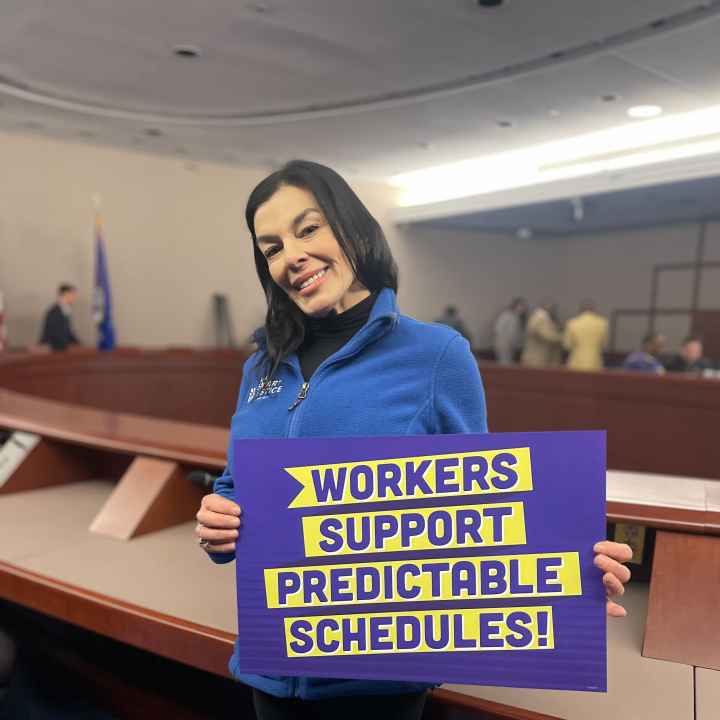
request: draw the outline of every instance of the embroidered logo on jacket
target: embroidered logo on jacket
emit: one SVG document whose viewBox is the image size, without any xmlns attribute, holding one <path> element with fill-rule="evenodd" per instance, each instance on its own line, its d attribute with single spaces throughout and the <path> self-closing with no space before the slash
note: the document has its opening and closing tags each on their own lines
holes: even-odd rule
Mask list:
<svg viewBox="0 0 720 720">
<path fill-rule="evenodd" d="M 248 404 L 255 400 L 265 398 L 279 394 L 283 388 L 282 380 L 272 379 L 266 376 L 267 377 L 262 378 L 258 384 L 250 389 L 248 400 Z"/>
</svg>

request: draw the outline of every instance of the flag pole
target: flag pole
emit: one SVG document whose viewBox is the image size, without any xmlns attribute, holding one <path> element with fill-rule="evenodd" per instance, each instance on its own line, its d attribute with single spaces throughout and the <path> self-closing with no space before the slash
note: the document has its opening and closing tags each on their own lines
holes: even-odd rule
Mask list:
<svg viewBox="0 0 720 720">
<path fill-rule="evenodd" d="M 95 213 L 95 221 L 96 237 L 98 229 L 101 229 L 102 224 L 100 208 L 102 199 L 100 194 L 96 192 L 92 196 L 92 201 Z"/>
<path fill-rule="evenodd" d="M 92 198 L 95 209 L 95 271 L 93 301 L 93 314 L 98 333 L 97 348 L 104 351 L 115 349 L 115 333 L 112 319 L 111 296 L 106 254 L 105 253 L 100 210 L 101 200 L 99 193 L 95 193 Z"/>
</svg>

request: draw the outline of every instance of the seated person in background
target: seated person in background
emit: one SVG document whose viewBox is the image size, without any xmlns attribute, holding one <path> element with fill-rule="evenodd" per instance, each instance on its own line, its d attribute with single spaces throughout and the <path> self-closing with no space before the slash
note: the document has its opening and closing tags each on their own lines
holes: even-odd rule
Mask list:
<svg viewBox="0 0 720 720">
<path fill-rule="evenodd" d="M 77 290 L 75 286 L 63 283 L 58 287 L 57 302 L 50 307 L 46 313 L 40 338 L 39 343 L 50 346 L 53 351 L 64 351 L 70 345 L 80 343 L 73 331 L 71 323 L 72 307 L 77 298 Z"/>
<path fill-rule="evenodd" d="M 505 365 L 512 364 L 515 360 L 516 352 L 522 348 L 525 319 L 528 307 L 525 298 L 517 297 L 498 316 L 494 325 L 493 347 L 497 363 Z"/>
<path fill-rule="evenodd" d="M 450 305 L 445 308 L 443 315 L 436 319 L 435 322 L 449 326 L 461 334 L 470 344 L 472 347 L 472 341 L 471 336 L 464 323 L 460 317 L 457 309 L 454 305 Z"/>
<path fill-rule="evenodd" d="M 567 361 L 568 368 L 576 370 L 590 371 L 603 369 L 603 358 L 602 353 L 607 343 L 608 335 L 608 321 L 596 311 L 595 302 L 586 299 L 581 302 L 579 315 L 569 320 L 566 326 L 563 340 L 564 348 L 570 352 Z"/>
<path fill-rule="evenodd" d="M 622 369 L 632 371 L 660 374 L 664 373 L 665 369 L 658 358 L 664 348 L 665 342 L 665 337 L 657 332 L 650 332 L 643 338 L 642 349 L 631 353 L 626 357 L 622 365 Z"/>
<path fill-rule="evenodd" d="M 701 339 L 696 336 L 688 336 L 683 342 L 679 354 L 673 357 L 667 366 L 667 370 L 671 372 L 678 372 L 698 374 L 702 374 L 704 370 L 711 368 L 711 364 L 709 360 L 703 357 L 703 344 Z"/>
<path fill-rule="evenodd" d="M 552 367 L 559 366 L 561 361 L 561 354 L 562 334 L 555 318 L 555 310 L 554 303 L 550 300 L 546 299 L 531 313 L 527 323 L 525 343 L 521 358 L 521 364 L 528 367 Z"/>
</svg>

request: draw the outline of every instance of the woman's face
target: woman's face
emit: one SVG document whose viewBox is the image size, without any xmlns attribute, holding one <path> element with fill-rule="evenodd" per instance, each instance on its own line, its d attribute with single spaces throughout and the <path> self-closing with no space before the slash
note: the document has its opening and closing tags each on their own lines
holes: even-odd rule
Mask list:
<svg viewBox="0 0 720 720">
<path fill-rule="evenodd" d="M 350 266 L 313 194 L 305 189 L 283 185 L 266 202 L 258 207 L 254 219 L 257 244 L 267 261 L 270 274 L 273 280 L 305 314 L 312 316 L 324 316 L 334 309 L 340 314 L 370 294 L 356 279 Z"/>
</svg>

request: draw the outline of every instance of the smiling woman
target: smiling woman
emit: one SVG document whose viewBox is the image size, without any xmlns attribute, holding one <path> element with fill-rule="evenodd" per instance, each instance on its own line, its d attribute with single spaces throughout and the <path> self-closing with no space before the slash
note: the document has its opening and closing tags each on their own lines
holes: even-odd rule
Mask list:
<svg viewBox="0 0 720 720">
<path fill-rule="evenodd" d="M 487 432 L 484 393 L 478 367 L 467 340 L 446 325 L 423 323 L 401 314 L 396 301 L 397 268 L 382 229 L 347 183 L 333 170 L 309 161 L 293 161 L 261 182 L 251 193 L 245 213 L 252 240 L 257 272 L 268 303 L 265 326 L 255 335 L 260 349 L 246 362 L 236 410 L 232 419 L 227 468 L 200 507 L 196 532 L 205 551 L 218 564 L 235 560 L 236 541 L 242 562 L 241 509 L 234 500 L 234 482 L 261 483 L 263 478 L 244 477 L 240 458 L 234 458 L 234 442 L 249 438 L 419 435 Z M 427 683 L 395 681 L 276 677 L 241 674 L 236 666 L 243 650 L 237 643 L 229 666 L 235 677 L 253 687 L 258 718 L 390 717 L 417 720 L 421 717 Z M 418 512 L 405 523 L 408 534 L 423 544 L 457 526 L 464 542 L 477 546 L 489 541 L 482 532 L 495 530 L 495 518 L 478 517 L 468 506 L 456 519 L 438 515 L 433 523 Z M 630 573 L 617 560 L 626 559 L 624 547 L 605 542 L 596 562 L 605 573 L 606 586 L 619 594 Z M 448 466 L 436 473 L 441 490 L 460 489 L 450 483 Z M 395 520 L 386 516 L 377 526 L 387 534 Z M 479 463 L 469 466 L 470 475 L 481 470 Z M 252 508 L 248 508 L 247 524 L 252 522 Z"/>
<path fill-rule="evenodd" d="M 306 317 L 326 317 L 332 313 L 340 314 L 385 287 L 397 292 L 397 268 L 381 227 L 344 179 L 330 168 L 307 161 L 293 161 L 263 180 L 253 191 L 247 203 L 246 220 L 253 239 L 256 269 L 267 299 L 268 307 L 265 326 L 268 356 L 274 370 L 280 358 L 299 349 L 306 335 Z"/>
<path fill-rule="evenodd" d="M 272 281 L 308 316 L 324 316 L 333 311 L 340 314 L 368 296 L 369 292 L 355 277 L 354 271 L 334 235 L 332 229 L 309 190 L 283 185 L 255 213 L 255 229 L 257 246 L 266 258 Z M 287 213 L 293 214 L 299 210 L 287 227 L 283 225 Z"/>
</svg>

